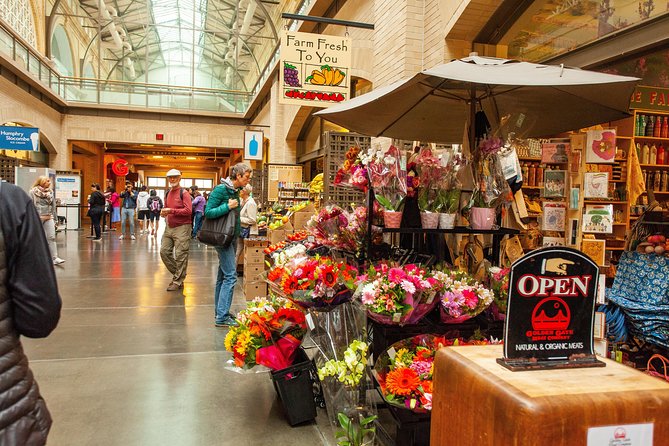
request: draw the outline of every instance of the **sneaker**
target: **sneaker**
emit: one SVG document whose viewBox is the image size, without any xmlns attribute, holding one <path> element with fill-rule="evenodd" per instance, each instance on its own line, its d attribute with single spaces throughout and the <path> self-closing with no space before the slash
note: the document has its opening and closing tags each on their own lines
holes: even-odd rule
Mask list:
<svg viewBox="0 0 669 446">
<path fill-rule="evenodd" d="M 173 282 L 169 284 L 166 290 L 169 291 L 176 291 L 180 289 L 181 287 L 180 285 Z"/>
<path fill-rule="evenodd" d="M 136 237 L 133 235 L 130 236 L 131 240 L 136 240 Z"/>
<path fill-rule="evenodd" d="M 124 235 L 121 235 L 119 238 L 119 240 L 123 240 L 124 239 Z"/>
<path fill-rule="evenodd" d="M 53 259 L 53 264 L 55 265 L 59 265 L 65 262 L 65 260 L 58 257 L 54 258 L 56 259 Z"/>
<path fill-rule="evenodd" d="M 215 326 L 220 328 L 221 327 L 235 327 L 239 325 L 236 320 L 224 320 L 226 321 L 219 322 L 215 322 Z"/>
<path fill-rule="evenodd" d="M 102 240 L 102 238 L 95 238 L 91 241 L 101 242 Z"/>
</svg>

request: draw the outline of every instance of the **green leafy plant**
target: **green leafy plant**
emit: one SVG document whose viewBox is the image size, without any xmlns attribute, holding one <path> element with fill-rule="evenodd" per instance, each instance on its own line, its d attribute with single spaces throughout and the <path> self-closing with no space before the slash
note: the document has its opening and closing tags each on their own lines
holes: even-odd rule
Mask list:
<svg viewBox="0 0 669 446">
<path fill-rule="evenodd" d="M 438 189 L 435 204 L 435 210 L 439 212 L 446 213 L 456 213 L 459 207 L 460 201 L 461 189 L 452 189 L 448 190 Z"/>
<path fill-rule="evenodd" d="M 337 415 L 338 420 L 341 427 L 335 434 L 337 445 L 342 446 L 362 446 L 369 441 L 369 437 L 375 434 L 376 429 L 373 425 L 373 423 L 378 417 L 375 415 L 364 418 L 358 420 L 354 418 L 349 417 L 345 414 L 340 412 Z"/>
</svg>

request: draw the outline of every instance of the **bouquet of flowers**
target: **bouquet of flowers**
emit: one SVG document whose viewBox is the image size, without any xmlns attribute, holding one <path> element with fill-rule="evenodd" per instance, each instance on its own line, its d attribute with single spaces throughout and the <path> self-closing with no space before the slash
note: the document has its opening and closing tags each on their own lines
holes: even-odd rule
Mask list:
<svg viewBox="0 0 669 446">
<path fill-rule="evenodd" d="M 319 380 L 324 381 L 326 377 L 334 377 L 341 383 L 348 386 L 357 386 L 364 375 L 367 358 L 368 347 L 368 343 L 358 340 L 353 340 L 344 352 L 343 359 L 339 360 L 333 359 L 326 361 L 324 365 L 318 369 Z"/>
<path fill-rule="evenodd" d="M 318 244 L 342 251 L 357 253 L 364 249 L 367 232 L 367 207 L 357 207 L 351 213 L 337 206 L 329 206 L 320 210 L 319 214 L 308 223 L 308 229 Z"/>
<path fill-rule="evenodd" d="M 461 185 L 458 179 L 458 175 L 461 170 L 466 164 L 466 160 L 462 154 L 458 152 L 453 151 L 444 153 L 441 160 L 443 166 L 445 165 L 441 173 L 441 177 L 436 182 L 436 191 L 435 207 L 438 212 L 451 214 L 457 213 L 460 203 Z"/>
<path fill-rule="evenodd" d="M 349 300 L 355 285 L 355 279 L 357 275 L 357 270 L 344 262 L 338 262 L 326 257 L 302 257 L 282 266 L 276 266 L 268 272 L 268 280 L 273 282 L 273 290 L 277 290 L 282 295 L 304 308 L 316 307 L 340 304 Z"/>
<path fill-rule="evenodd" d="M 423 147 L 415 160 L 416 168 L 419 174 L 418 204 L 420 211 L 425 212 L 437 212 L 437 205 L 436 196 L 437 192 L 436 187 L 438 182 L 443 176 L 446 170 L 439 159 L 435 156 L 430 148 Z M 414 188 L 416 185 L 416 177 L 413 181 Z"/>
<path fill-rule="evenodd" d="M 367 273 L 358 277 L 357 283 L 359 284 L 355 297 L 366 307 L 369 317 L 383 324 L 398 324 L 403 325 L 416 323 L 438 304 L 438 300 L 435 296 L 439 286 L 438 280 L 431 276 L 424 270 L 415 265 L 393 266 L 383 263 L 379 265 L 370 267 Z"/>
<path fill-rule="evenodd" d="M 503 173 L 497 154 L 503 146 L 503 141 L 501 138 L 493 137 L 481 141 L 477 152 L 475 152 L 473 167 L 473 174 L 475 182 L 475 188 L 470 205 L 470 207 L 487 208 L 497 208 L 506 201 L 510 199 L 510 189 Z"/>
<path fill-rule="evenodd" d="M 371 149 L 366 154 L 361 154 L 361 163 L 366 167 L 371 184 L 374 189 L 376 199 L 387 211 L 399 211 L 407 194 L 407 175 L 405 163 L 402 162 L 400 151 L 395 146 L 390 146 L 386 151 Z"/>
<path fill-rule="evenodd" d="M 441 296 L 441 320 L 445 323 L 459 323 L 476 316 L 482 312 L 490 305 L 494 298 L 493 292 L 482 285 L 466 273 L 458 271 L 452 271 L 444 283 L 444 290 Z"/>
<path fill-rule="evenodd" d="M 353 146 L 347 151 L 343 165 L 337 172 L 333 183 L 337 186 L 343 186 L 355 188 L 366 192 L 368 187 L 368 183 L 367 168 L 362 163 L 359 157 L 361 150 L 359 146 Z"/>
<path fill-rule="evenodd" d="M 280 370 L 290 366 L 306 332 L 305 314 L 289 300 L 279 297 L 264 298 L 260 297 L 247 303 L 247 308 L 237 315 L 238 326 L 231 327 L 225 339 L 225 348 L 233 354 L 234 365 L 240 369 L 249 369 L 257 365 L 262 365 L 274 370 Z"/>
<path fill-rule="evenodd" d="M 494 295 L 494 305 L 497 311 L 493 311 L 497 319 L 503 320 L 507 307 L 508 299 L 510 268 L 491 267 L 489 270 L 489 283 Z"/>
<path fill-rule="evenodd" d="M 436 353 L 441 347 L 476 344 L 481 345 L 498 342 L 483 340 L 468 341 L 463 339 L 449 339 L 428 334 L 416 336 L 397 342 L 390 347 L 377 359 L 374 367 L 373 374 L 378 383 L 385 401 L 389 404 L 416 412 L 424 413 L 432 409 L 434 358 Z"/>
</svg>

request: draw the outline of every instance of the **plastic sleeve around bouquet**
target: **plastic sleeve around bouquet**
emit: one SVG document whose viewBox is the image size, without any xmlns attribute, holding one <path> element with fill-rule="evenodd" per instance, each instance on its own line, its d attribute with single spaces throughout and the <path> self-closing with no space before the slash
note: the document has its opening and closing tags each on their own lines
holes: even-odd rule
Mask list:
<svg viewBox="0 0 669 446">
<path fill-rule="evenodd" d="M 432 407 L 432 381 L 434 357 L 438 349 L 447 343 L 443 338 L 427 334 L 412 337 L 392 344 L 376 361 L 373 371 L 373 376 L 377 381 L 383 397 L 388 404 L 420 413 L 424 413 L 430 411 Z"/>
<path fill-rule="evenodd" d="M 326 308 L 343 304 L 350 301 L 352 296 L 352 291 L 347 289 L 343 289 L 333 294 L 331 297 L 323 297 L 315 300 L 312 296 L 312 290 L 297 290 L 291 295 L 286 297 L 304 309 L 317 308 Z"/>
</svg>

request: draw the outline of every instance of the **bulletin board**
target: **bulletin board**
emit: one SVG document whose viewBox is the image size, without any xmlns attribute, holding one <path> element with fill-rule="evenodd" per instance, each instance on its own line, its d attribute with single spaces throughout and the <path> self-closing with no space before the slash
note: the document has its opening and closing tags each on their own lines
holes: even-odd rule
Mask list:
<svg viewBox="0 0 669 446">
<path fill-rule="evenodd" d="M 267 167 L 268 174 L 267 189 L 267 200 L 270 202 L 274 202 L 278 200 L 278 182 L 303 182 L 303 167 L 300 165 L 287 165 L 269 164 Z"/>
</svg>

